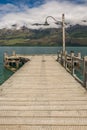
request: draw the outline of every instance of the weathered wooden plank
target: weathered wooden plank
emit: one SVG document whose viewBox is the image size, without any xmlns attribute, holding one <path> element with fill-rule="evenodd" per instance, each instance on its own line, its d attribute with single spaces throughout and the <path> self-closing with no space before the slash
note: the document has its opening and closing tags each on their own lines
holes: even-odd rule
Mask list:
<svg viewBox="0 0 87 130">
<path fill-rule="evenodd" d="M 35 111 L 36 110 L 41 111 L 45 110 L 43 111 L 49 111 L 47 110 L 51 111 L 55 110 L 53 111 L 57 110 L 55 111 L 59 110 L 57 111 L 61 110 L 65 110 L 67 111 L 74 110 L 87 110 L 87 105 L 59 105 L 55 106 L 51 105 L 53 106 L 49 105 L 48 106 L 42 105 L 44 106 L 38 105 L 33 105 L 27 106 L 29 105 L 23 106 L 13 106 L 15 105 L 11 106 L 7 106 L 6 104 L 6 106 L 5 105 L 1 106 L 0 105 L 0 110 L 11 110 L 15 111 L 16 110 L 21 110 L 19 111 L 23 110 L 27 111 L 30 110 Z"/>
<path fill-rule="evenodd" d="M 0 130 L 86 130 L 87 128 L 87 126 L 54 126 L 46 125 L 48 126 L 43 125 L 39 126 L 35 125 L 37 126 L 23 125 L 2 125 L 1 127 L 0 125 Z"/>
<path fill-rule="evenodd" d="M 35 118 L 31 117 L 32 118 L 25 117 L 21 118 L 23 117 L 14 117 L 16 118 L 12 117 L 0 117 L 0 122 L 1 126 L 3 124 L 10 124 L 8 125 L 12 124 L 15 125 L 16 124 L 21 125 L 19 124 L 23 125 L 21 124 L 28 125 L 85 125 L 83 126 L 87 125 L 87 118 L 41 118 L 33 117 Z"/>
<path fill-rule="evenodd" d="M 46 98 L 47 97 L 42 98 L 38 97 L 30 97 L 32 98 L 28 97 L 22 97 L 24 96 L 20 97 L 8 97 L 8 98 L 4 95 L 0 96 L 0 102 L 1 100 L 6 101 L 4 100 L 9 101 L 87 101 L 87 97 L 69 97 L 71 98 L 67 97 L 60 97 L 62 98 L 58 97 L 60 98 L 56 97 L 58 98 L 54 97 Z M 4 96 L 4 98 L 2 97 Z"/>
<path fill-rule="evenodd" d="M 15 117 L 13 118 L 18 117 L 28 117 L 32 118 L 30 117 L 35 118 L 33 117 L 42 118 L 40 117 L 44 118 L 42 117 L 49 118 L 62 118 L 60 117 L 67 118 L 83 118 L 81 117 L 85 118 L 83 117 L 87 118 L 87 111 L 86 110 L 82 111 L 84 110 L 80 110 L 76 111 L 77 110 L 73 111 L 74 110 L 70 111 L 61 111 L 63 110 L 59 111 L 51 111 L 47 110 L 49 111 L 43 111 L 45 110 L 41 111 L 37 112 L 39 111 L 25 111 L 21 110 L 23 111 L 17 110 L 19 111 L 15 110 L 17 111 L 6 110 L 8 111 L 4 110 L 6 111 L 3 110 L 1 111 L 0 112 L 0 117 Z"/>
<path fill-rule="evenodd" d="M 29 94 L 27 93 L 34 95 L 32 94 L 36 94 L 41 93 L 47 94 L 48 92 L 47 93 L 48 89 L 47 88 L 41 89 L 34 89 L 34 91 L 31 87 L 31 89 L 24 89 L 24 92 L 23 89 L 16 89 L 15 91 L 11 91 L 15 89 L 4 90 L 3 94 L 4 93 L 6 93 L 4 92 L 11 94 Z M 79 94 L 81 94 L 81 95 L 85 93 L 85 91 L 79 91 L 75 89 L 65 89 L 64 91 L 64 87 L 62 90 L 61 88 L 59 92 L 58 89 L 53 89 L 55 88 L 51 89 L 51 91 L 49 88 L 49 94 L 50 93 L 53 94 L 64 94 L 62 93 L 67 94 L 73 94 L 71 95 L 76 94 L 78 95 Z M 31 93 L 29 93 L 29 92 L 30 92 Z"/>
<path fill-rule="evenodd" d="M 18 100 L 14 101 L 16 100 L 1 100 L 0 102 L 0 106 L 6 105 L 10 106 L 8 105 L 13 105 L 18 106 L 25 105 L 29 106 L 30 105 L 39 105 L 37 106 L 42 105 L 49 105 L 50 103 L 51 107 L 53 105 L 57 105 L 55 106 L 60 105 L 86 105 L 87 101 L 27 101 L 21 100 L 23 101 Z"/>
</svg>

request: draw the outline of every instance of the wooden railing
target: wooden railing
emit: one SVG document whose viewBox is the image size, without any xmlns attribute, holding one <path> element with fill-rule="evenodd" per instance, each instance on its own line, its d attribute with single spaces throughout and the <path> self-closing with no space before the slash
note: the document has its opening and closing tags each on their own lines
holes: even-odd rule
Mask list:
<svg viewBox="0 0 87 130">
<path fill-rule="evenodd" d="M 18 55 L 14 52 L 16 51 L 13 51 L 13 54 L 10 56 L 9 57 L 7 53 L 4 53 L 4 67 L 12 71 L 13 72 L 14 72 L 19 69 L 22 65 L 29 61 L 31 59 L 21 56 L 23 55 Z"/>
<path fill-rule="evenodd" d="M 73 77 L 79 81 L 86 89 L 87 87 L 87 56 L 83 57 L 82 59 L 81 54 L 82 53 L 77 53 L 79 54 L 75 55 L 74 52 L 71 52 L 69 55 L 66 51 L 64 54 L 61 50 L 61 52 L 58 52 L 58 54 L 57 61 L 61 63 L 62 66 L 63 64 L 63 66 L 67 71 L 71 73 Z"/>
</svg>

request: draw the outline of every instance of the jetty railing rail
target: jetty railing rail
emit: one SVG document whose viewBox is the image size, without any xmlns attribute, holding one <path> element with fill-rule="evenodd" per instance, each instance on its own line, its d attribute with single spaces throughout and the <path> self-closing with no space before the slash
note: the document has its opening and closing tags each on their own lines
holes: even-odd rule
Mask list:
<svg viewBox="0 0 87 130">
<path fill-rule="evenodd" d="M 69 54 L 68 55 L 67 50 L 64 54 L 61 50 L 61 52 L 58 52 L 58 54 L 57 61 L 60 62 L 63 67 L 70 73 L 71 73 L 72 76 L 76 79 L 86 88 L 87 88 L 87 56 L 83 57 L 82 59 L 81 54 L 82 53 L 78 53 L 77 55 L 72 52 Z"/>
</svg>

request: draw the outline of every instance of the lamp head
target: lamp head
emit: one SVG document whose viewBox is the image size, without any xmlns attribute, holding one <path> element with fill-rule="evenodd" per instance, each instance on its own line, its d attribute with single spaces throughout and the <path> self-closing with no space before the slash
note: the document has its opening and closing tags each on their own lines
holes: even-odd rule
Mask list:
<svg viewBox="0 0 87 130">
<path fill-rule="evenodd" d="M 49 24 L 46 20 L 45 23 L 42 25 L 48 26 Z"/>
<path fill-rule="evenodd" d="M 34 26 L 40 26 L 44 24 L 35 23 L 31 25 Z"/>
<path fill-rule="evenodd" d="M 63 23 L 60 21 L 55 22 L 56 25 L 61 25 Z"/>
<path fill-rule="evenodd" d="M 82 20 L 82 22 L 87 22 L 87 20 Z"/>
</svg>

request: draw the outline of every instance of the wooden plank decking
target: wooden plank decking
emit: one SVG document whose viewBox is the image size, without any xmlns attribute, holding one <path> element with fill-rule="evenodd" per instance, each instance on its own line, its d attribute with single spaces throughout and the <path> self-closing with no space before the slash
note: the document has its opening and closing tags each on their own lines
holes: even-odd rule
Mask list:
<svg viewBox="0 0 87 130">
<path fill-rule="evenodd" d="M 56 60 L 55 56 L 49 55 L 36 55 L 31 57 L 31 61 L 26 63 L 23 67 L 19 70 L 1 86 L 0 91 L 0 130 L 86 130 L 87 128 L 87 91 L 69 74 Z"/>
</svg>

